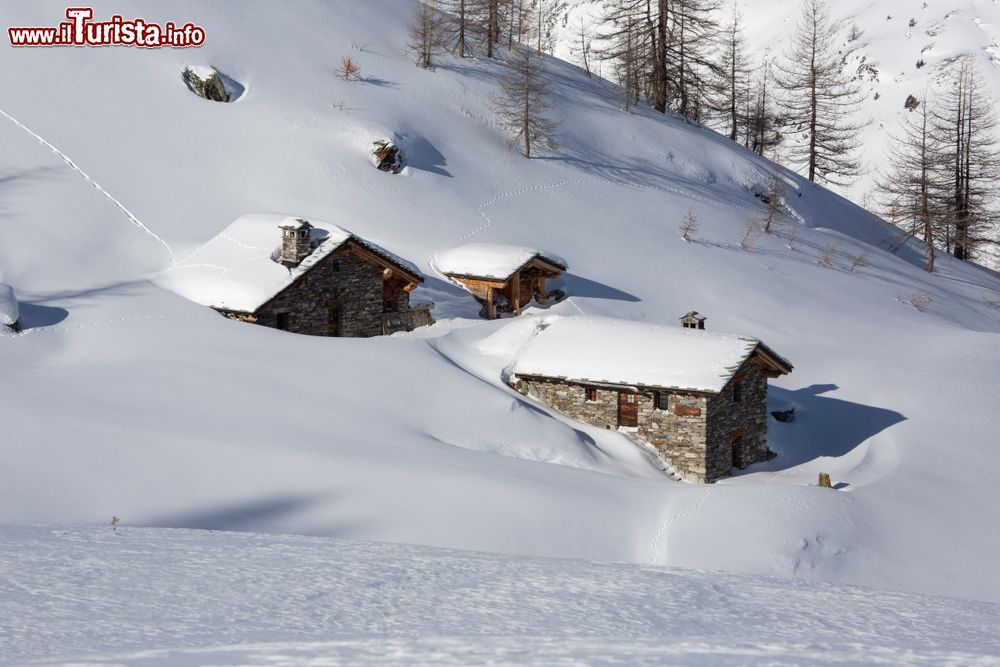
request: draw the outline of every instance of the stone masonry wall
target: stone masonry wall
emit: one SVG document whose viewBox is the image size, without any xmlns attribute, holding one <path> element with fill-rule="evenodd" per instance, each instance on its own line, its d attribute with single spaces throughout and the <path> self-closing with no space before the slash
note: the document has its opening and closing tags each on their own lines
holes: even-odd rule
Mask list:
<svg viewBox="0 0 1000 667">
<path fill-rule="evenodd" d="M 708 482 L 706 465 L 707 397 L 670 392 L 667 410 L 657 408 L 656 391 L 639 392 L 638 427 L 634 429 L 636 436 L 654 446 L 662 458 L 687 481 Z M 614 430 L 618 428 L 618 390 L 597 388 L 596 401 L 586 401 L 586 385 L 545 379 L 523 378 L 515 384 L 515 389 L 540 401 L 566 415 L 595 426 Z"/>
<path fill-rule="evenodd" d="M 767 447 L 767 400 L 768 380 L 761 368 L 746 361 L 718 396 L 713 396 L 708 402 L 707 472 L 709 482 L 729 474 L 735 458 L 742 467 L 769 459 L 774 456 Z M 738 381 L 742 382 L 742 401 L 734 402 L 734 384 Z M 734 437 L 738 434 L 742 436 L 742 442 L 734 456 Z"/>
<path fill-rule="evenodd" d="M 668 392 L 667 410 L 659 410 L 656 391 L 639 391 L 638 427 L 633 430 L 638 438 L 651 444 L 665 461 L 687 481 L 711 483 L 730 474 L 734 459 L 734 437 L 741 436 L 737 460 L 744 466 L 767 460 L 772 456 L 767 446 L 767 378 L 759 367 L 748 362 L 743 365 L 718 396 L 707 396 Z M 564 414 L 596 427 L 618 429 L 618 389 L 596 388 L 596 401 L 585 400 L 587 385 L 539 378 L 520 378 L 515 385 L 515 389 L 544 403 Z M 734 401 L 734 387 L 738 378 L 742 385 L 742 400 Z"/>
<path fill-rule="evenodd" d="M 714 481 L 707 479 L 706 456 L 706 440 L 708 416 L 707 398 L 703 396 L 668 392 L 668 406 L 666 410 L 658 409 L 655 392 L 641 395 L 639 406 L 639 425 L 637 436 L 654 446 L 662 458 L 685 480 L 695 482 Z"/>
<path fill-rule="evenodd" d="M 339 304 L 339 335 L 346 337 L 367 337 L 380 335 L 382 331 L 383 293 L 383 269 L 361 257 L 345 246 L 325 258 L 304 275 L 257 311 L 257 323 L 276 328 L 278 313 L 287 312 L 289 317 L 289 331 L 302 334 L 328 336 L 330 332 L 328 302 L 336 300 Z M 409 310 L 409 293 L 401 291 L 398 297 L 398 310 L 403 311 Z"/>
</svg>

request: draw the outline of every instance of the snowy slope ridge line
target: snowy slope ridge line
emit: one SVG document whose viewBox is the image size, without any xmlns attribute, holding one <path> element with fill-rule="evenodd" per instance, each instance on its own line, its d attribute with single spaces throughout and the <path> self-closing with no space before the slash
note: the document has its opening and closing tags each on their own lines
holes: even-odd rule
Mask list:
<svg viewBox="0 0 1000 667">
<path fill-rule="evenodd" d="M 112 195 L 78 166 L 73 160 L 44 138 L 26 126 L 2 109 L 0 109 L 0 114 L 22 130 L 27 133 L 60 158 L 72 169 L 82 177 L 123 212 L 133 225 L 137 227 L 156 241 L 167 251 L 171 264 L 176 264 L 176 259 L 172 249 L 169 244 L 145 225 L 120 201 Z"/>
<path fill-rule="evenodd" d="M 4 335 L 10 338 L 23 338 L 27 336 L 42 333 L 68 332 L 104 326 L 121 322 L 128 322 L 159 319 L 160 320 L 176 320 L 208 317 L 207 313 L 202 312 L 198 313 L 176 313 L 172 315 L 158 314 L 149 314 L 86 322 L 70 327 L 61 327 L 55 326 L 32 328 L 27 328 L 15 333 L 0 327 L 0 335 Z"/>
</svg>

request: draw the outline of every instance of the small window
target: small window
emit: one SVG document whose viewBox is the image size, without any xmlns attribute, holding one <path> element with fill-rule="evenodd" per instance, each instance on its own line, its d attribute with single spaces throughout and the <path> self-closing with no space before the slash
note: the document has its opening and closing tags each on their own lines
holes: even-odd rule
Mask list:
<svg viewBox="0 0 1000 667">
<path fill-rule="evenodd" d="M 597 389 L 593 387 L 585 387 L 585 400 L 590 401 L 597 401 Z"/>
<path fill-rule="evenodd" d="M 656 406 L 658 410 L 664 410 L 664 411 L 669 409 L 669 394 L 665 392 L 658 392 L 656 395 Z"/>
<path fill-rule="evenodd" d="M 338 259 L 332 263 L 332 268 L 333 272 L 340 272 L 341 270 L 341 263 Z"/>
<path fill-rule="evenodd" d="M 289 329 L 289 312 L 276 313 L 276 329 L 288 331 Z"/>
<path fill-rule="evenodd" d="M 733 385 L 733 402 L 741 403 L 743 399 L 743 384 L 742 380 L 736 380 Z"/>
</svg>

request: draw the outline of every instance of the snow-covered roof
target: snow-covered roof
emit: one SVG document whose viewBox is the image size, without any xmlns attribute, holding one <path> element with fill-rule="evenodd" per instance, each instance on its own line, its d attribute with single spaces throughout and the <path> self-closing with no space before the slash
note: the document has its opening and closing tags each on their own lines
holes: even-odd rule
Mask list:
<svg viewBox="0 0 1000 667">
<path fill-rule="evenodd" d="M 193 301 L 212 307 L 251 313 L 264 304 L 326 257 L 349 241 L 353 241 L 413 274 L 419 280 L 420 272 L 414 265 L 334 224 L 299 217 L 268 213 L 243 215 L 181 263 L 165 271 L 158 279 L 159 284 Z M 281 227 L 290 226 L 301 227 L 304 220 L 313 226 L 308 230 L 316 248 L 297 267 L 287 268 L 278 262 L 281 246 Z"/>
<path fill-rule="evenodd" d="M 446 250 L 440 253 L 436 260 L 437 268 L 443 273 L 449 275 L 465 276 L 504 280 L 510 277 L 528 262 L 537 257 L 565 269 L 569 266 L 566 261 L 551 253 L 539 249 L 510 245 L 487 243 L 471 243 Z"/>
<path fill-rule="evenodd" d="M 757 339 L 747 337 L 598 317 L 567 317 L 558 319 L 535 336 L 516 360 L 512 370 L 515 375 L 541 376 L 575 381 L 632 386 L 657 387 L 713 393 L 720 392 L 742 363 L 762 345 Z M 765 347 L 767 353 L 790 370 L 790 365 Z"/>
</svg>

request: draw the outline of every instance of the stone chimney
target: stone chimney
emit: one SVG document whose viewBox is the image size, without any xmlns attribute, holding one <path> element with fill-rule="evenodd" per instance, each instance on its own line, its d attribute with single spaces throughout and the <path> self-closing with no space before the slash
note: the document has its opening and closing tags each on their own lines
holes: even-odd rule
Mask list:
<svg viewBox="0 0 1000 667">
<path fill-rule="evenodd" d="M 300 262 L 312 252 L 312 243 L 310 231 L 313 227 L 308 221 L 301 219 L 290 219 L 278 226 L 282 231 L 282 244 L 280 260 L 281 264 L 290 268 L 298 266 Z"/>
<path fill-rule="evenodd" d="M 680 318 L 683 328 L 704 330 L 706 317 L 702 316 L 701 317 L 697 311 L 692 311 Z"/>
</svg>

